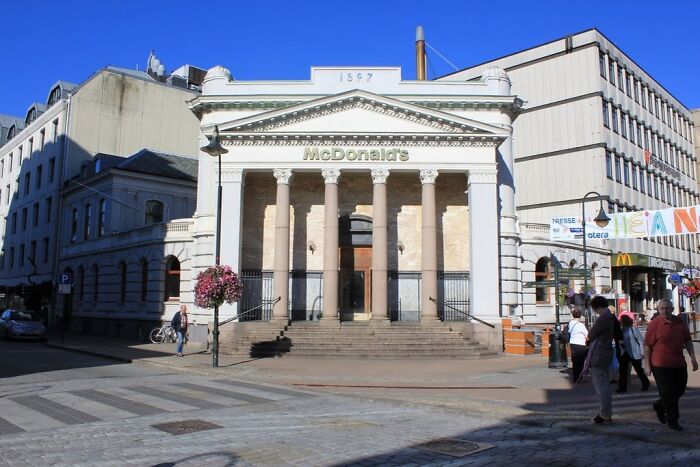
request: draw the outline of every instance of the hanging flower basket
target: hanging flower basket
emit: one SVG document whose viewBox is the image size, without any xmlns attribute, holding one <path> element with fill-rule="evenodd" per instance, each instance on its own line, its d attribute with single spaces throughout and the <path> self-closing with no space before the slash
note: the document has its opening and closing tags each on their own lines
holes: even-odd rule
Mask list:
<svg viewBox="0 0 700 467">
<path fill-rule="evenodd" d="M 679 293 L 693 300 L 697 299 L 700 295 L 700 279 L 690 279 L 689 282 L 681 284 L 679 287 Z"/>
<path fill-rule="evenodd" d="M 243 290 L 242 284 L 237 275 L 229 266 L 213 266 L 199 273 L 196 279 L 195 290 L 195 305 L 200 308 L 212 308 L 219 307 L 225 303 L 231 304 L 241 299 Z"/>
<path fill-rule="evenodd" d="M 557 298 L 559 305 L 563 306 L 563 305 L 571 303 L 576 292 L 572 288 L 567 285 L 561 284 L 559 287 L 559 295 Z"/>
</svg>

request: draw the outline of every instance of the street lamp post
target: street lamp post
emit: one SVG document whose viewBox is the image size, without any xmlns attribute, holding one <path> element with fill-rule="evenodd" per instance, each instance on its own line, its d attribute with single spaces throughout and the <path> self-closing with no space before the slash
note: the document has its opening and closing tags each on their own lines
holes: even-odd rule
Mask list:
<svg viewBox="0 0 700 467">
<path fill-rule="evenodd" d="M 583 239 L 582 246 L 584 277 L 584 306 L 586 306 L 586 300 L 588 293 L 588 274 L 587 251 L 586 217 L 585 212 L 585 204 L 587 199 L 592 196 L 597 196 L 600 201 L 600 208 L 598 214 L 594 219 L 594 221 L 600 228 L 607 226 L 610 220 L 610 219 L 606 214 L 603 208 L 603 204 L 602 195 L 595 191 L 592 191 L 585 194 L 581 201 L 582 215 L 581 225 L 582 223 L 582 231 Z M 587 308 L 584 312 L 587 318 L 588 318 Z"/>
<path fill-rule="evenodd" d="M 221 235 L 221 212 L 222 202 L 221 163 L 221 155 L 228 153 L 228 150 L 222 147 L 219 140 L 218 124 L 215 128 L 214 133 L 209 142 L 206 146 L 199 148 L 213 157 L 218 157 L 218 181 L 217 202 L 216 223 L 215 246 L 215 265 L 219 267 L 220 263 Z M 214 311 L 214 319 L 212 335 L 212 343 L 213 367 L 218 367 L 219 339 L 219 307 L 215 304 Z"/>
</svg>

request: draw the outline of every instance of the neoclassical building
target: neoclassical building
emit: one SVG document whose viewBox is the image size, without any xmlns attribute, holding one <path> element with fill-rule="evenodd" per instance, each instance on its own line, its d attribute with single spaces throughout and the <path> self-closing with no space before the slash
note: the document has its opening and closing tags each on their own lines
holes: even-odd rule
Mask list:
<svg viewBox="0 0 700 467">
<path fill-rule="evenodd" d="M 214 67 L 207 72 L 202 91 L 189 105 L 201 122 L 200 147 L 205 145 L 217 126 L 225 153 L 222 157 L 222 212 L 221 261 L 240 272 L 246 285 L 244 302 L 222 309 L 222 319 L 253 309 L 243 320 L 316 321 L 329 324 L 365 320 L 376 323 L 462 319 L 465 311 L 487 322 L 496 322 L 517 308 L 518 254 L 512 171 L 511 125 L 521 108 L 521 101 L 511 94 L 509 77 L 497 67 L 486 71 L 478 82 L 403 81 L 399 67 L 312 68 L 308 81 L 236 81 L 224 67 Z M 195 244 L 191 276 L 214 263 L 218 165 L 216 159 L 201 151 L 193 232 Z M 211 310 L 197 310 L 195 316 L 211 316 Z"/>
</svg>

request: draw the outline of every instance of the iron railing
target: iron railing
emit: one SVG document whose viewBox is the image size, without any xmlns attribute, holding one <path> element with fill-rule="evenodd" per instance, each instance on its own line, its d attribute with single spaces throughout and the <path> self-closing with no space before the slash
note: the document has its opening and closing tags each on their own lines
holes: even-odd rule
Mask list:
<svg viewBox="0 0 700 467">
<path fill-rule="evenodd" d="M 470 321 L 473 320 L 490 327 L 495 329 L 494 325 L 475 317 L 469 313 L 458 309 L 447 304 L 443 303 L 443 306 L 447 307 L 451 309 L 456 312 L 460 313 L 466 317 L 466 321 Z M 434 298 L 429 296 L 429 300 L 437 304 L 439 310 L 441 304 Z"/>
<path fill-rule="evenodd" d="M 228 319 L 224 320 L 219 323 L 219 326 L 233 321 L 237 319 L 240 321 L 246 321 L 243 317 L 265 306 L 269 306 L 271 310 L 277 302 L 281 300 L 281 297 L 277 297 L 276 299 L 271 301 L 265 302 L 260 305 L 253 308 Z"/>
</svg>

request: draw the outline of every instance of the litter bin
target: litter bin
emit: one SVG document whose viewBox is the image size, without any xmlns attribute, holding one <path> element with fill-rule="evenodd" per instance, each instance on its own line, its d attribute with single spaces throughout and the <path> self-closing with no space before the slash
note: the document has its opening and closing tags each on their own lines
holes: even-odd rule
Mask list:
<svg viewBox="0 0 700 467">
<path fill-rule="evenodd" d="M 549 368 L 562 368 L 567 367 L 566 343 L 561 339 L 561 331 L 558 329 L 553 329 L 549 335 Z"/>
</svg>

